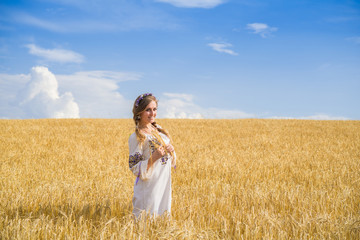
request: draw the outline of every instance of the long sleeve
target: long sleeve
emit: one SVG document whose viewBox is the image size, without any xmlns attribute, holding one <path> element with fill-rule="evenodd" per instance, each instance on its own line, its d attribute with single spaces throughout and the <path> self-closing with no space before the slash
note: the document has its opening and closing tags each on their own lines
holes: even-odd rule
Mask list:
<svg viewBox="0 0 360 240">
<path fill-rule="evenodd" d="M 147 169 L 150 156 L 151 156 L 148 148 L 144 147 L 148 145 L 146 140 L 143 145 L 139 144 L 139 143 L 134 132 L 129 138 L 128 145 L 129 143 L 129 167 L 133 174 L 138 177 L 142 180 L 146 180 L 150 178 L 152 173 L 152 168 Z"/>
</svg>

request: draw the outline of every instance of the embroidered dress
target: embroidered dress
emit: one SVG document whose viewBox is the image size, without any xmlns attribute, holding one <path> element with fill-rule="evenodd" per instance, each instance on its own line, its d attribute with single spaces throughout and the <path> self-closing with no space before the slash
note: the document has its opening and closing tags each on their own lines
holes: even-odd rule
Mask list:
<svg viewBox="0 0 360 240">
<path fill-rule="evenodd" d="M 171 208 L 171 166 L 175 167 L 176 161 L 176 156 L 174 151 L 174 158 L 169 154 L 166 155 L 154 162 L 153 166 L 147 170 L 148 162 L 151 155 L 161 143 L 152 135 L 146 134 L 146 139 L 141 147 L 134 132 L 129 138 L 129 167 L 136 177 L 134 186 L 133 207 L 133 214 L 138 218 L 143 211 L 149 214 L 157 216 L 157 215 L 161 215 L 166 212 L 170 214 Z M 170 144 L 170 139 L 164 134 L 160 133 L 161 138 L 165 144 Z"/>
</svg>

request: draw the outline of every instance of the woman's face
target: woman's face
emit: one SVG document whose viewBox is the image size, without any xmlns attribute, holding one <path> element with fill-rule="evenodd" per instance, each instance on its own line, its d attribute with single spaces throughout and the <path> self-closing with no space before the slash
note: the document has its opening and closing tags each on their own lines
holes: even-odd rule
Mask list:
<svg viewBox="0 0 360 240">
<path fill-rule="evenodd" d="M 155 120 L 157 112 L 157 105 L 155 101 L 152 101 L 146 106 L 145 111 L 140 114 L 140 121 L 141 125 L 146 125 L 150 123 L 150 124 L 154 122 L 155 122 Z"/>
</svg>

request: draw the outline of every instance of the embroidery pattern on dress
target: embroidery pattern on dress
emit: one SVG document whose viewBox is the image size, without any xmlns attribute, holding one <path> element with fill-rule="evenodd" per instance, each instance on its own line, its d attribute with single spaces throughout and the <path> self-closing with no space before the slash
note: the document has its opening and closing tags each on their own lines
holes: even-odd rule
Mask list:
<svg viewBox="0 0 360 240">
<path fill-rule="evenodd" d="M 144 159 L 143 155 L 138 152 L 137 151 L 134 155 L 130 155 L 129 158 L 129 167 L 130 169 L 134 166 L 139 162 L 144 160 Z"/>
<path fill-rule="evenodd" d="M 151 150 L 152 153 L 156 150 L 157 146 L 161 146 L 161 144 L 156 138 L 152 137 L 151 138 L 150 140 L 149 138 L 149 143 Z"/>
<path fill-rule="evenodd" d="M 152 153 L 156 150 L 157 146 L 161 146 L 161 143 L 154 137 L 152 135 L 150 140 L 149 138 L 149 143 L 151 150 Z M 163 156 L 160 160 L 161 164 L 164 165 L 166 164 L 169 158 L 168 155 Z"/>
<path fill-rule="evenodd" d="M 161 164 L 164 165 L 166 164 L 169 159 L 168 155 L 166 155 L 162 157 L 161 160 Z"/>
</svg>

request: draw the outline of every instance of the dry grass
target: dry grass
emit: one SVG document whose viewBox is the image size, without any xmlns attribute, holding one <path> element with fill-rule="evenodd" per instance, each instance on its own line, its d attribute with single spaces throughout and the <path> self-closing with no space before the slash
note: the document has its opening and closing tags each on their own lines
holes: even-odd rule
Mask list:
<svg viewBox="0 0 360 240">
<path fill-rule="evenodd" d="M 159 120 L 160 124 L 169 130 L 173 138 L 178 157 L 177 171 L 173 173 L 173 197 L 172 220 L 160 219 L 134 222 L 131 215 L 132 188 L 135 178 L 128 168 L 128 151 L 127 140 L 133 129 L 132 120 L 103 120 L 80 119 L 76 120 L 0 120 L 0 219 L 1 239 L 360 239 L 360 121 L 262 120 Z"/>
</svg>

